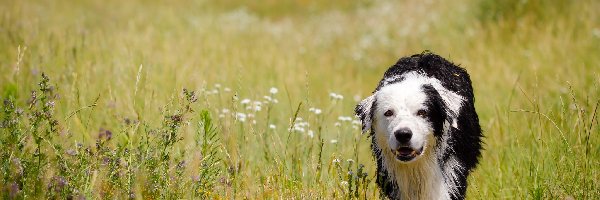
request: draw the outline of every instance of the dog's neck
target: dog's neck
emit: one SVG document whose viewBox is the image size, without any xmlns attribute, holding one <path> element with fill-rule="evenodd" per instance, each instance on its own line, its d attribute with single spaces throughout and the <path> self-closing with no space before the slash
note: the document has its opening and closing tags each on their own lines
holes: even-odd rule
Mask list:
<svg viewBox="0 0 600 200">
<path fill-rule="evenodd" d="M 390 181 L 395 181 L 399 191 L 396 191 L 396 199 L 418 199 L 422 200 L 437 199 L 451 199 L 448 186 L 445 182 L 444 176 L 441 168 L 434 154 L 430 149 L 421 158 L 410 163 L 399 163 L 391 152 L 387 151 L 382 151 L 382 160 L 387 172 L 394 180 L 387 180 Z"/>
</svg>

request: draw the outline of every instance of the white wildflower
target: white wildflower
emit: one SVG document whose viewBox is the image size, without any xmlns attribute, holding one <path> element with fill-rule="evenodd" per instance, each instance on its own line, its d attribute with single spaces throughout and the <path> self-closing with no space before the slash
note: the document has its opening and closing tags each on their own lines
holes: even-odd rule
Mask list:
<svg viewBox="0 0 600 200">
<path fill-rule="evenodd" d="M 339 115 L 338 120 L 343 122 L 348 121 L 352 121 L 352 118 L 350 117 L 344 116 L 340 116 Z"/>
<path fill-rule="evenodd" d="M 307 133 L 307 135 L 311 138 L 315 137 L 314 136 L 314 132 L 311 130 L 310 129 Z"/>
<path fill-rule="evenodd" d="M 245 115 L 247 114 L 241 113 L 236 113 L 236 120 L 240 121 L 241 122 L 245 122 L 247 116 Z"/>
<path fill-rule="evenodd" d="M 334 124 L 335 127 L 340 127 L 341 125 L 341 123 L 339 122 L 337 122 L 335 123 Z"/>
<path fill-rule="evenodd" d="M 261 111 L 262 107 L 262 102 L 258 101 L 255 101 L 254 104 L 253 110 L 256 111 Z"/>
<path fill-rule="evenodd" d="M 271 96 L 263 96 L 263 98 L 267 100 L 269 102 L 273 101 L 272 100 Z"/>
<path fill-rule="evenodd" d="M 352 159 L 347 159 L 347 162 L 351 163 L 355 161 Z"/>
<path fill-rule="evenodd" d="M 276 129 L 276 125 L 272 124 L 269 124 L 269 129 Z"/>
<path fill-rule="evenodd" d="M 341 181 L 340 184 L 346 186 L 344 185 L 348 185 L 348 182 L 346 181 Z"/>
<path fill-rule="evenodd" d="M 224 114 L 226 114 L 230 112 L 230 110 L 225 108 L 224 109 L 223 108 L 221 112 Z"/>
<path fill-rule="evenodd" d="M 331 144 L 335 144 L 339 141 L 337 139 L 333 139 L 331 140 L 330 141 Z"/>
<path fill-rule="evenodd" d="M 248 104 L 252 101 L 249 99 L 243 99 L 240 103 L 244 105 L 247 104 Z"/>
<path fill-rule="evenodd" d="M 313 112 L 314 114 L 318 115 L 322 113 L 322 110 L 317 108 L 311 107 L 310 109 L 309 107 L 309 112 Z"/>
<path fill-rule="evenodd" d="M 333 160 L 332 163 L 339 163 L 340 161 L 340 160 L 336 158 L 336 159 Z"/>
<path fill-rule="evenodd" d="M 308 122 L 300 121 L 301 122 L 297 122 L 295 125 L 295 126 L 302 127 L 308 127 L 309 125 L 309 123 Z"/>
<path fill-rule="evenodd" d="M 264 99 L 268 102 L 270 102 L 274 104 L 278 103 L 278 100 L 273 98 L 270 96 L 263 96 Z"/>
<path fill-rule="evenodd" d="M 278 89 L 274 87 L 271 87 L 269 91 L 272 95 L 273 93 L 273 95 L 278 93 Z"/>
<path fill-rule="evenodd" d="M 231 92 L 231 89 L 229 87 L 225 87 L 224 90 L 226 92 Z"/>
<path fill-rule="evenodd" d="M 322 110 L 320 109 L 315 109 L 314 113 L 317 115 L 320 115 L 322 112 Z"/>
<path fill-rule="evenodd" d="M 304 133 L 305 131 L 305 129 L 299 126 L 294 126 L 293 129 L 294 131 Z"/>
<path fill-rule="evenodd" d="M 221 84 L 218 84 L 218 83 L 214 85 L 216 88 L 221 88 Z"/>
<path fill-rule="evenodd" d="M 340 94 L 338 94 L 331 92 L 329 96 L 335 101 L 336 100 L 343 100 L 343 96 Z"/>
</svg>

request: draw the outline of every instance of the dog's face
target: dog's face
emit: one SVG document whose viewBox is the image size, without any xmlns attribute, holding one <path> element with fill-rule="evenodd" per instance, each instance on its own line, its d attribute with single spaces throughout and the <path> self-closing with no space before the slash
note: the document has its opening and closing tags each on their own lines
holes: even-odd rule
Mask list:
<svg viewBox="0 0 600 200">
<path fill-rule="evenodd" d="M 452 110 L 448 103 L 458 103 L 460 109 L 461 97 L 443 88 L 436 80 L 424 77 L 412 77 L 399 82 L 388 84 L 382 87 L 371 96 L 361 102 L 356 109 L 356 113 L 361 119 L 363 123 L 363 131 L 371 130 L 376 142 L 377 148 L 380 149 L 382 154 L 388 155 L 401 163 L 409 163 L 419 159 L 429 151 L 433 151 L 437 138 L 442 137 L 443 133 L 448 129 L 450 125 L 455 125 L 454 118 L 456 112 Z"/>
<path fill-rule="evenodd" d="M 376 95 L 376 106 L 373 111 L 374 126 L 375 136 L 379 144 L 382 144 L 383 150 L 388 149 L 400 162 L 410 162 L 417 159 L 424 153 L 428 144 L 433 142 L 433 125 L 427 114 L 432 110 L 427 104 L 428 97 L 418 85 L 413 86 L 399 83 L 383 87 Z"/>
</svg>

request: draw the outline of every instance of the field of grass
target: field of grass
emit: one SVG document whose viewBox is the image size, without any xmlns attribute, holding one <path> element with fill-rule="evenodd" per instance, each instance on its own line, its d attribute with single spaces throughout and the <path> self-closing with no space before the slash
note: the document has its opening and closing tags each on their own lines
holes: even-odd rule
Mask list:
<svg viewBox="0 0 600 200">
<path fill-rule="evenodd" d="M 477 110 L 485 137 L 485 148 L 480 164 L 469 179 L 468 199 L 600 199 L 600 23 L 600 0 L 506 0 L 408 1 L 374 0 L 347 1 L 275 0 L 176 1 L 58 0 L 0 0 L 0 136 L 0 199 L 72 198 L 83 199 L 197 199 L 340 199 L 344 198 L 377 199 L 379 195 L 374 179 L 374 165 L 367 135 L 362 135 L 353 114 L 354 105 L 373 90 L 385 70 L 401 57 L 430 50 L 468 69 L 474 84 Z"/>
</svg>

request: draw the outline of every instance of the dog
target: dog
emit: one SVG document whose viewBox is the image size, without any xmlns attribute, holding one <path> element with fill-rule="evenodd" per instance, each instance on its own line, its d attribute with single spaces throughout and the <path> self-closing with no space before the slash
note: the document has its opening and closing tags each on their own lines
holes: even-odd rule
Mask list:
<svg viewBox="0 0 600 200">
<path fill-rule="evenodd" d="M 362 123 L 362 133 L 370 132 L 372 152 L 377 164 L 376 182 L 382 194 L 390 199 L 464 199 L 467 187 L 467 176 L 477 166 L 482 150 L 482 133 L 474 104 L 474 96 L 470 78 L 466 70 L 431 52 L 425 52 L 400 59 L 387 70 L 372 95 L 359 102 L 355 109 L 355 113 Z"/>
</svg>

